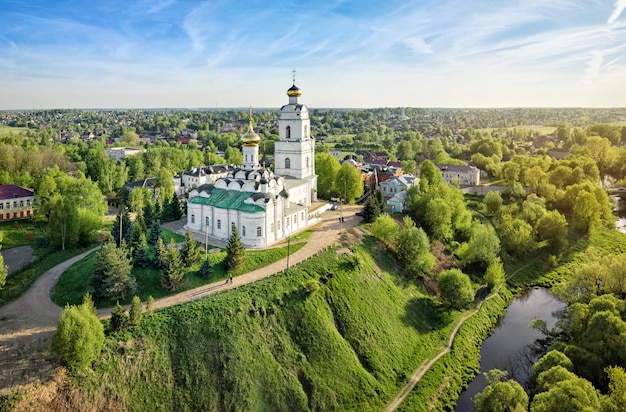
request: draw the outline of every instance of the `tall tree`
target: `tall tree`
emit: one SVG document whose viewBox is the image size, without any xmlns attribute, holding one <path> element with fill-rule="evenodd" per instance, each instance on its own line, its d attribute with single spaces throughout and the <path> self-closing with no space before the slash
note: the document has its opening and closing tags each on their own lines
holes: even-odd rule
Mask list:
<svg viewBox="0 0 626 412">
<path fill-rule="evenodd" d="M 198 262 L 200 258 L 200 253 L 196 241 L 194 240 L 190 230 L 187 229 L 184 243 L 181 252 L 182 258 L 184 263 L 187 268 Z"/>
<path fill-rule="evenodd" d="M 237 227 L 233 225 L 231 237 L 228 242 L 226 250 L 227 254 L 224 262 L 226 270 L 230 271 L 235 270 L 242 266 L 245 260 L 245 249 L 242 243 L 238 233 Z"/>
<path fill-rule="evenodd" d="M 337 174 L 340 168 L 340 164 L 338 159 L 329 153 L 315 153 L 315 171 L 318 176 L 317 184 L 318 192 L 318 196 L 322 199 L 328 199 L 336 194 L 336 190 L 335 185 Z"/>
<path fill-rule="evenodd" d="M 348 162 L 344 162 L 341 166 L 337 174 L 335 185 L 339 197 L 345 198 L 345 202 L 350 204 L 363 195 L 363 183 L 360 171 Z"/>
<path fill-rule="evenodd" d="M 0 290 L 2 290 L 6 284 L 6 280 L 8 276 L 8 267 L 4 262 L 4 258 L 0 253 Z M 2 247 L 2 236 L 0 233 L 0 251 Z"/>
<path fill-rule="evenodd" d="M 175 290 L 179 288 L 182 283 L 185 273 L 182 257 L 173 238 L 172 238 L 169 245 L 168 245 L 165 262 L 166 267 L 163 273 L 162 282 L 163 286 L 169 290 Z"/>
<path fill-rule="evenodd" d="M 75 203 L 69 199 L 61 195 L 57 195 L 52 198 L 49 222 L 49 229 L 53 242 L 60 244 L 62 250 L 65 250 L 66 246 L 72 245 L 78 240 L 79 230 L 78 210 Z"/>
<path fill-rule="evenodd" d="M 119 248 L 113 243 L 109 242 L 103 246 L 97 257 L 91 282 L 94 289 L 94 293 L 96 297 L 106 299 L 120 299 L 124 300 L 125 296 L 133 294 L 136 290 L 136 279 L 131 275 L 132 265 L 131 261 L 126 252 L 123 248 Z"/>
<path fill-rule="evenodd" d="M 520 384 L 513 380 L 503 380 L 507 373 L 506 371 L 492 370 L 485 373 L 488 385 L 482 392 L 477 394 L 474 399 L 475 406 L 474 412 L 523 412 L 527 411 L 529 401 L 528 396 Z"/>
<path fill-rule="evenodd" d="M 141 301 L 139 297 L 135 295 L 132 300 L 131 305 L 129 312 L 129 322 L 131 326 L 137 326 L 141 324 L 142 314 L 142 306 Z"/>
</svg>

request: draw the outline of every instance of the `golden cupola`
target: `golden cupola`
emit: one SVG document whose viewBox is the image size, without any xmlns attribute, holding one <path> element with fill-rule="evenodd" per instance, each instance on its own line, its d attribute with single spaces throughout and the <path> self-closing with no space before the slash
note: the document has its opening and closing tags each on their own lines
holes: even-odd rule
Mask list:
<svg viewBox="0 0 626 412">
<path fill-rule="evenodd" d="M 252 121 L 252 108 L 250 108 L 250 115 L 248 129 L 241 137 L 241 141 L 243 146 L 258 146 L 261 140 L 258 134 L 254 132 Z"/>
</svg>

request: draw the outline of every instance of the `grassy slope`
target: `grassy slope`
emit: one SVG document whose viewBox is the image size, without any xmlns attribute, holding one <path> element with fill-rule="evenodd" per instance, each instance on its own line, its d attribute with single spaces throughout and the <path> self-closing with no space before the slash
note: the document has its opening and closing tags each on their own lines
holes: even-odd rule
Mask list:
<svg viewBox="0 0 626 412">
<path fill-rule="evenodd" d="M 396 393 L 405 380 L 426 356 L 439 350 L 459 314 L 448 316 L 441 313 L 437 305 L 413 284 L 388 271 L 387 262 L 373 263 L 367 243 L 365 247 L 357 247 L 355 256 L 343 256 L 336 259 L 333 252 L 327 252 L 293 268 L 288 276 L 280 275 L 237 290 L 158 312 L 145 321 L 132 343 L 119 346 L 113 339 L 93 372 L 80 378 L 80 386 L 88 389 L 88 402 L 104 405 L 103 395 L 114 394 L 123 407 L 133 410 L 351 410 L 380 410 Z"/>
</svg>

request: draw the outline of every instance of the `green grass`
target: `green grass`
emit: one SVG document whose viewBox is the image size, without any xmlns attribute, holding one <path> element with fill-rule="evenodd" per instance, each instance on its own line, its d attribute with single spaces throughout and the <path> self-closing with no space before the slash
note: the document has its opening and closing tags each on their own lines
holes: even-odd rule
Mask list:
<svg viewBox="0 0 626 412">
<path fill-rule="evenodd" d="M 34 219 L 23 219 L 25 220 L 9 221 L 0 222 L 0 246 L 6 250 L 14 247 L 28 245 L 34 245 L 36 242 L 36 238 L 43 236 L 42 228 L 45 230 L 47 223 L 33 223 Z M 31 239 L 29 240 L 28 235 L 30 232 Z"/>
<path fill-rule="evenodd" d="M 117 339 L 108 340 L 107 348 L 91 370 L 75 378 L 86 403 L 98 408 L 115 394 L 116 408 L 127 410 L 265 410 L 278 411 L 311 410 L 378 411 L 392 398 L 423 359 L 441 348 L 460 314 L 445 312 L 411 280 L 390 271 L 396 265 L 391 257 L 375 249 L 372 241 L 353 249 L 353 254 L 336 256 L 334 249 L 315 257 L 283 274 L 204 299 L 156 312 L 132 332 L 132 344 L 119 345 Z"/>
<path fill-rule="evenodd" d="M 144 301 L 150 296 L 156 299 L 176 293 L 228 278 L 229 274 L 222 263 L 227 253 L 222 250 L 208 255 L 213 268 L 213 274 L 207 279 L 199 276 L 198 271 L 200 267 L 199 262 L 188 269 L 181 287 L 175 293 L 162 287 L 161 282 L 161 271 L 151 267 L 133 267 L 132 274 L 136 278 L 138 286 L 137 295 Z M 97 253 L 93 253 L 84 259 L 76 263 L 63 273 L 56 285 L 52 300 L 60 306 L 67 304 L 80 304 L 85 293 L 91 289 L 90 280 L 94 269 Z M 268 265 L 287 256 L 287 245 L 283 247 L 261 250 L 247 251 L 245 264 L 240 268 L 232 272 L 233 277 Z M 175 241 L 184 241 L 184 238 L 170 231 L 163 230 L 164 238 L 174 237 Z M 98 307 L 109 307 L 115 305 L 116 300 L 106 300 L 98 303 Z M 305 245 L 305 243 L 297 243 L 290 246 L 290 253 L 294 253 Z M 125 301 L 119 303 L 129 303 L 132 297 L 127 297 Z"/>
<path fill-rule="evenodd" d="M 166 245 L 170 243 L 170 239 L 174 239 L 175 242 L 178 243 L 184 242 L 185 238 L 185 237 L 178 234 L 168 229 L 162 228 L 161 229 L 161 230 L 164 241 Z"/>
<path fill-rule="evenodd" d="M 0 125 L 0 137 L 8 136 L 11 134 L 25 134 L 28 129 L 27 127 L 13 127 L 4 125 Z"/>
</svg>

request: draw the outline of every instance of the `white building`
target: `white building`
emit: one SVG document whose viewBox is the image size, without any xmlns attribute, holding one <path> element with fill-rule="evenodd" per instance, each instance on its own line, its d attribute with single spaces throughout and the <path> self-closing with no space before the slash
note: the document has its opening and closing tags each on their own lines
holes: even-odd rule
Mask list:
<svg viewBox="0 0 626 412">
<path fill-rule="evenodd" d="M 144 149 L 140 148 L 128 147 L 112 147 L 106 149 L 107 154 L 110 158 L 115 160 L 120 161 L 126 158 L 140 154 L 144 152 Z"/>
<path fill-rule="evenodd" d="M 292 233 L 302 230 L 309 225 L 309 209 L 311 202 L 316 200 L 317 182 L 314 165 L 315 141 L 310 134 L 310 121 L 307 107 L 299 103 L 300 89 L 294 85 L 287 91 L 289 103 L 282 107 L 278 120 L 279 140 L 275 144 L 275 173 L 259 165 L 259 147 L 260 137 L 254 132 L 251 117 L 247 131 L 241 138 L 243 149 L 243 164 L 228 173 L 227 177 L 218 179 L 212 184 L 205 184 L 191 191 L 187 205 L 187 228 L 199 235 L 226 241 L 231 237 L 233 226 L 237 228 L 243 244 L 249 247 L 262 247 L 281 241 Z"/>
<path fill-rule="evenodd" d="M 408 191 L 408 189 L 412 187 L 418 183 L 419 179 L 414 176 L 409 174 L 404 175 L 391 177 L 390 179 L 383 181 L 379 184 L 381 191 L 384 197 L 390 198 L 403 191 Z"/>
<path fill-rule="evenodd" d="M 218 179 L 227 177 L 229 172 L 233 171 L 234 169 L 233 165 L 223 164 L 218 164 L 210 166 L 201 166 L 193 167 L 182 174 L 182 185 L 189 191 L 205 184 L 214 184 Z"/>
<path fill-rule="evenodd" d="M 478 186 L 480 183 L 480 169 L 473 166 L 449 165 L 437 165 L 443 176 L 444 181 L 450 184 L 457 184 L 461 186 Z"/>
</svg>

